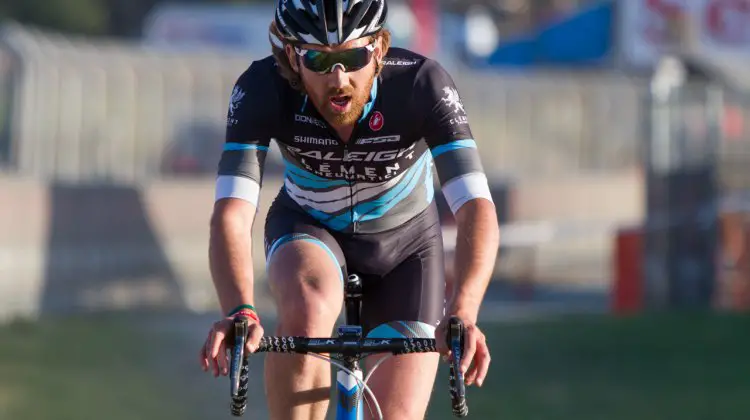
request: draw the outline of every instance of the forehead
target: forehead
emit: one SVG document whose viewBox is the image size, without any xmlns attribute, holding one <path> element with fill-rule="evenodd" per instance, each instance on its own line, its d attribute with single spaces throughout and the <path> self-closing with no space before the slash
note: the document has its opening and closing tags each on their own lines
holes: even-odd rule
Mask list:
<svg viewBox="0 0 750 420">
<path fill-rule="evenodd" d="M 373 37 L 369 37 L 360 38 L 349 41 L 343 44 L 338 45 L 334 46 L 327 46 L 311 44 L 303 44 L 298 47 L 309 50 L 314 50 L 326 52 L 334 52 L 346 50 L 348 49 L 364 47 L 372 42 Z"/>
</svg>

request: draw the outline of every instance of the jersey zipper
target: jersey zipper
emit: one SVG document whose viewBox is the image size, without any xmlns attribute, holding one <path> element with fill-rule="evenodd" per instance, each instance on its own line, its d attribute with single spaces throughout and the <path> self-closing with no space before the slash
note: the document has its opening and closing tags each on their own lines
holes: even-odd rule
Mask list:
<svg viewBox="0 0 750 420">
<path fill-rule="evenodd" d="M 350 202 L 350 210 L 352 229 L 352 233 L 357 233 L 357 227 L 355 215 L 355 197 L 354 186 L 352 180 L 346 179 L 349 188 Z M 348 153 L 348 144 L 342 142 L 343 146 L 342 169 L 345 164 L 345 159 Z"/>
<path fill-rule="evenodd" d="M 356 179 L 356 174 L 354 179 L 348 179 L 346 180 L 349 186 L 350 200 L 350 210 L 352 226 L 352 232 L 353 234 L 358 232 L 358 223 L 356 220 L 355 207 L 357 203 L 355 195 L 356 193 L 354 183 Z M 342 158 L 342 165 L 346 157 L 349 149 L 348 145 L 349 145 L 348 141 L 352 141 L 352 139 L 355 139 L 359 128 L 359 122 L 357 122 L 354 127 L 351 133 L 347 142 L 344 142 L 339 138 L 343 146 L 343 150 L 344 154 Z"/>
<path fill-rule="evenodd" d="M 349 211 L 351 219 L 352 229 L 352 233 L 357 233 L 357 227 L 358 223 L 355 216 L 355 208 L 356 204 L 355 195 L 354 180 L 346 179 L 349 190 L 350 202 L 350 209 Z M 343 151 L 342 162 L 342 167 L 345 163 L 345 159 L 348 153 L 348 142 L 343 141 L 336 131 L 326 122 L 325 124 L 330 135 L 337 140 L 342 147 Z M 353 128 L 351 135 L 350 133 L 349 141 L 355 138 L 360 125 L 358 121 Z M 321 114 L 320 118 L 325 121 Z"/>
</svg>

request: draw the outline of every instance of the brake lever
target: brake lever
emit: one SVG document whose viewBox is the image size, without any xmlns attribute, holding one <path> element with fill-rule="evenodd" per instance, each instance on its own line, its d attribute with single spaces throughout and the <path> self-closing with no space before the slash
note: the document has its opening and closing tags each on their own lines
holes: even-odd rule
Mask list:
<svg viewBox="0 0 750 420">
<path fill-rule="evenodd" d="M 231 396 L 233 401 L 232 407 L 232 414 L 236 416 L 240 416 L 245 412 L 244 395 L 240 397 L 240 385 L 242 368 L 244 357 L 244 353 L 248 332 L 248 321 L 243 317 L 236 317 L 234 320 L 234 343 L 230 371 Z"/>
<path fill-rule="evenodd" d="M 452 408 L 453 412 L 456 417 L 464 417 L 468 415 L 468 407 L 466 403 L 464 376 L 460 367 L 464 352 L 465 336 L 465 327 L 462 321 L 457 317 L 453 316 L 449 320 L 447 331 L 448 346 L 451 351 L 451 363 L 450 367 L 451 373 L 451 378 L 450 389 L 452 400 Z"/>
</svg>

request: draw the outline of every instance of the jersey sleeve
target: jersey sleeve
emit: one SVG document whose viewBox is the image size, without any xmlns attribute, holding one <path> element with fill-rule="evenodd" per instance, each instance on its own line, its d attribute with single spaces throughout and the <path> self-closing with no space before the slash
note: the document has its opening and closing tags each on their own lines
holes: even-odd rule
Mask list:
<svg viewBox="0 0 750 420">
<path fill-rule="evenodd" d="M 492 201 L 488 183 L 470 127 L 467 115 L 453 80 L 444 68 L 434 60 L 427 59 L 420 69 L 415 81 L 415 103 L 422 118 L 422 128 L 426 142 L 432 154 L 443 194 L 454 215 L 462 205 L 471 200 L 481 198 Z"/>
<path fill-rule="evenodd" d="M 279 115 L 279 103 L 277 93 L 274 89 L 273 75 L 263 63 L 255 62 L 239 77 L 232 90 L 227 113 L 226 139 L 218 168 L 215 195 L 215 200 L 226 198 L 239 198 L 254 204 L 257 209 L 262 184 L 264 163 Z"/>
</svg>

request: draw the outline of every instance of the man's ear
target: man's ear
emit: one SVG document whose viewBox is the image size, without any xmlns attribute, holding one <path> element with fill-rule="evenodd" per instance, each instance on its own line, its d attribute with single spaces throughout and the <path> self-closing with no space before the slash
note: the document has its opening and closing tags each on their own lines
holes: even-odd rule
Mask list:
<svg viewBox="0 0 750 420">
<path fill-rule="evenodd" d="M 384 54 L 383 53 L 384 48 L 383 47 L 383 38 L 382 36 L 378 36 L 376 42 L 376 44 L 375 57 L 378 62 L 381 62 L 383 58 Z"/>
<path fill-rule="evenodd" d="M 298 61 L 296 58 L 296 51 L 295 53 L 294 48 L 292 45 L 286 44 L 285 47 L 285 52 L 287 55 L 288 60 L 291 67 L 294 72 L 299 74 Z"/>
</svg>

